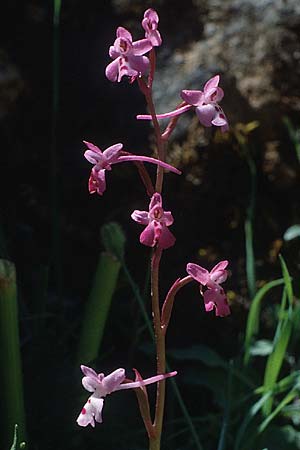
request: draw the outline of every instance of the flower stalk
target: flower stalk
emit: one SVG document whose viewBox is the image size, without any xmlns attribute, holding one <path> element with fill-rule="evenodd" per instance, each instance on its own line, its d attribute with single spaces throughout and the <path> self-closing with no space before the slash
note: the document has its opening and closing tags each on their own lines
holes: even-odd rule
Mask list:
<svg viewBox="0 0 300 450">
<path fill-rule="evenodd" d="M 215 310 L 215 314 L 222 317 L 231 313 L 224 290 L 220 285 L 226 280 L 228 260 L 221 261 L 210 271 L 194 263 L 188 263 L 186 269 L 187 275 L 176 280 L 168 291 L 162 308 L 160 302 L 160 264 L 163 252 L 175 244 L 176 238 L 169 229 L 174 219 L 171 211 L 165 211 L 163 207 L 164 201 L 162 195 L 165 169 L 177 174 L 181 174 L 180 170 L 166 163 L 166 145 L 179 120 L 180 115 L 194 108 L 201 124 L 206 127 L 217 126 L 224 132 L 228 129 L 228 121 L 219 103 L 225 94 L 219 84 L 220 78 L 218 74 L 205 83 L 203 90 L 182 90 L 181 101 L 173 111 L 157 115 L 153 100 L 152 87 L 155 74 L 156 62 L 155 47 L 162 45 L 162 39 L 158 28 L 159 16 L 152 8 L 145 11 L 142 26 L 145 32 L 144 38 L 134 41 L 130 32 L 122 27 L 117 27 L 115 43 L 109 48 L 109 54 L 112 60 L 105 69 L 106 77 L 113 82 L 119 82 L 126 76 L 132 85 L 136 80 L 146 101 L 150 115 L 137 115 L 137 119 L 152 121 L 156 143 L 156 158 L 124 152 L 122 143 L 114 144 L 103 151 L 90 142 L 84 141 L 87 147 L 84 156 L 93 166 L 88 184 L 89 192 L 102 196 L 106 189 L 106 176 L 114 164 L 125 162 L 132 162 L 136 165 L 150 201 L 148 211 L 134 210 L 130 217 L 144 228 L 140 235 L 140 243 L 152 248 L 151 259 L 151 299 L 153 323 L 156 351 L 156 375 L 144 380 L 137 370 L 133 369 L 135 373 L 135 381 L 129 380 L 125 377 L 125 370 L 121 368 L 106 376 L 102 373 L 97 374 L 92 368 L 81 366 L 84 376 L 82 382 L 85 389 L 92 393 L 82 409 L 77 421 L 80 426 L 95 426 L 95 422 L 102 423 L 102 411 L 105 397 L 113 392 L 126 389 L 135 389 L 141 414 L 149 440 L 149 450 L 160 450 L 164 414 L 166 378 L 175 376 L 177 372 L 167 373 L 165 339 L 176 295 L 181 288 L 194 280 L 198 283 L 206 312 Z M 152 420 L 146 385 L 156 383 L 156 401 L 154 418 Z M 144 165 L 145 162 L 155 164 L 157 168 L 155 183 L 151 179 Z M 170 119 L 165 129 L 160 127 L 159 120 Z M 194 441 L 199 444 L 197 436 Z"/>
</svg>

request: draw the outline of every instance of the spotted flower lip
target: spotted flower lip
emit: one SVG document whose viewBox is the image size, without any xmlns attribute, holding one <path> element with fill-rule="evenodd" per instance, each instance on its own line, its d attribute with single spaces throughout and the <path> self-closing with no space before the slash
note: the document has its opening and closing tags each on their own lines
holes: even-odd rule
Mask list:
<svg viewBox="0 0 300 450">
<path fill-rule="evenodd" d="M 130 154 L 122 155 L 123 144 L 119 143 L 112 145 L 102 152 L 99 147 L 87 141 L 83 141 L 88 148 L 84 154 L 85 158 L 92 164 L 94 165 L 91 172 L 88 184 L 89 193 L 97 193 L 102 196 L 106 188 L 106 180 L 105 175 L 107 170 L 111 171 L 111 166 L 118 163 L 132 161 L 137 161 L 146 162 L 158 165 L 168 170 L 177 174 L 181 174 L 181 171 L 166 163 L 157 159 L 150 157 Z"/>
<path fill-rule="evenodd" d="M 182 114 L 193 107 L 195 107 L 197 115 L 201 124 L 206 127 L 210 127 L 213 125 L 221 127 L 222 132 L 228 131 L 229 128 L 227 119 L 224 112 L 218 103 L 223 98 L 224 94 L 223 90 L 218 86 L 220 78 L 218 74 L 206 82 L 203 91 L 199 90 L 184 90 L 180 93 L 182 98 L 186 104 L 173 111 L 166 113 L 157 115 L 157 119 L 171 118 Z M 138 115 L 137 120 L 150 120 L 152 119 L 151 115 Z"/>
<path fill-rule="evenodd" d="M 144 28 L 145 32 L 145 37 L 150 40 L 151 44 L 154 46 L 160 46 L 162 43 L 162 39 L 160 34 L 157 28 L 158 28 L 159 17 L 156 11 L 150 8 L 145 11 L 143 20 L 142 21 L 142 27 Z"/>
<path fill-rule="evenodd" d="M 78 425 L 85 427 L 89 425 L 95 428 L 95 422 L 102 423 L 102 412 L 104 404 L 104 398 L 113 392 L 128 389 L 142 388 L 147 385 L 152 384 L 167 378 L 177 375 L 176 371 L 158 375 L 145 379 L 139 379 L 135 381 L 126 382 L 125 371 L 122 367 L 118 369 L 106 376 L 102 373 L 97 374 L 92 368 L 82 365 L 81 364 L 81 369 L 84 375 L 82 382 L 84 388 L 88 391 L 93 393 L 89 398 L 82 409 L 77 419 Z"/>
<path fill-rule="evenodd" d="M 206 269 L 194 263 L 188 263 L 186 269 L 188 274 L 193 278 L 200 283 L 200 292 L 202 293 L 204 300 L 205 309 L 207 312 L 215 309 L 217 317 L 218 316 L 224 317 L 230 314 L 230 309 L 227 300 L 226 294 L 220 284 L 226 281 L 228 273 L 226 269 L 229 261 L 225 260 L 216 264 L 210 272 Z M 202 286 L 206 286 L 207 290 L 203 293 L 202 292 Z"/>
<path fill-rule="evenodd" d="M 106 67 L 105 74 L 108 79 L 113 82 L 117 81 L 120 82 L 123 76 L 129 76 L 133 81 L 136 77 L 144 75 L 149 71 L 149 59 L 144 55 L 152 49 L 152 45 L 149 39 L 143 39 L 133 42 L 131 33 L 126 29 L 118 26 L 116 34 L 117 38 L 114 42 L 114 45 L 109 47 L 109 56 L 114 60 Z"/>
<path fill-rule="evenodd" d="M 140 236 L 140 242 L 144 245 L 152 247 L 156 246 L 156 245 L 162 249 L 166 249 L 174 245 L 176 239 L 174 235 L 168 230 L 168 226 L 172 225 L 174 220 L 170 211 L 164 211 L 162 207 L 162 198 L 160 194 L 156 192 L 153 195 L 150 201 L 149 207 L 149 211 L 144 211 L 136 210 L 131 214 L 131 218 L 138 223 L 146 226 L 146 227 Z"/>
</svg>

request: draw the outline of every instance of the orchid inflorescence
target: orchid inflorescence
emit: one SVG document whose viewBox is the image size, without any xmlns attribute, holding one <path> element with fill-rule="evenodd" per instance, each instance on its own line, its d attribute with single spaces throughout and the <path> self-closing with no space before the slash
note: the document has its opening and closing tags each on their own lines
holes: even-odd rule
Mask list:
<svg viewBox="0 0 300 450">
<path fill-rule="evenodd" d="M 206 312 L 214 310 L 216 315 L 222 317 L 229 315 L 230 311 L 226 295 L 221 285 L 227 278 L 227 269 L 228 261 L 224 260 L 215 265 L 211 271 L 193 263 L 186 264 L 187 275 L 176 280 L 167 293 L 161 309 L 160 307 L 158 281 L 159 273 L 159 266 L 163 251 L 175 245 L 175 237 L 169 229 L 174 220 L 172 213 L 163 209 L 162 192 L 164 169 L 180 175 L 180 170 L 165 162 L 166 154 L 165 144 L 176 125 L 177 119 L 180 115 L 194 108 L 201 124 L 205 127 L 217 126 L 225 133 L 228 129 L 228 121 L 219 103 L 225 94 L 219 86 L 220 79 L 219 75 L 214 76 L 204 84 L 203 90 L 181 90 L 181 102 L 174 111 L 162 114 L 156 114 L 152 98 L 152 85 L 154 77 L 156 61 L 155 48 L 163 43 L 158 27 L 159 19 L 157 12 L 149 8 L 144 14 L 142 24 L 145 34 L 142 39 L 134 41 L 130 32 L 122 27 L 118 27 L 114 43 L 109 49 L 109 54 L 113 61 L 108 64 L 105 71 L 106 77 L 113 82 L 119 82 L 126 76 L 131 84 L 136 81 L 147 102 L 150 114 L 136 116 L 140 120 L 152 120 L 157 144 L 157 154 L 155 158 L 149 156 L 133 154 L 123 150 L 123 144 L 117 143 L 102 151 L 94 144 L 84 141 L 87 148 L 83 156 L 93 165 L 88 183 L 89 193 L 97 193 L 102 196 L 106 189 L 106 171 L 110 171 L 113 164 L 132 161 L 138 166 L 140 175 L 150 198 L 149 211 L 135 210 L 130 217 L 139 224 L 145 227 L 140 235 L 140 243 L 152 248 L 151 267 L 151 284 L 152 310 L 157 351 L 157 375 L 146 379 L 142 378 L 135 368 L 136 381 L 125 379 L 125 369 L 118 369 L 106 376 L 102 373 L 98 374 L 92 369 L 86 366 L 80 366 L 84 375 L 82 382 L 85 389 L 92 393 L 83 408 L 77 420 L 79 426 L 95 426 L 95 422 L 102 423 L 102 411 L 105 397 L 112 392 L 125 389 L 135 389 L 138 397 L 141 414 L 150 440 L 150 449 L 159 449 L 164 407 L 164 390 L 157 389 L 155 420 L 151 420 L 146 385 L 156 383 L 162 386 L 166 378 L 175 376 L 177 372 L 166 373 L 165 350 L 164 341 L 176 294 L 183 286 L 195 280 L 199 285 Z M 155 188 L 144 166 L 145 162 L 156 165 L 157 171 Z M 162 132 L 158 120 L 170 119 L 166 129 Z"/>
</svg>

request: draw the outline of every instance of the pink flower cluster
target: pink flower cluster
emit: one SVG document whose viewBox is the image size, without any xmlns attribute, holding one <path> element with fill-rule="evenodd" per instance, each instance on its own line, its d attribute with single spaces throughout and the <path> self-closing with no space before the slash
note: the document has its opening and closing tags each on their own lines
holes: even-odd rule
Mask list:
<svg viewBox="0 0 300 450">
<path fill-rule="evenodd" d="M 131 33 L 126 29 L 122 27 L 118 27 L 116 35 L 117 37 L 113 45 L 109 49 L 109 55 L 113 60 L 107 67 L 105 72 L 106 76 L 109 80 L 114 82 L 116 81 L 120 82 L 123 76 L 129 76 L 133 82 L 138 77 L 148 73 L 150 64 L 148 57 L 144 56 L 147 53 L 155 46 L 161 45 L 162 41 L 160 34 L 157 28 L 158 26 L 159 18 L 156 12 L 152 9 L 148 9 L 144 14 L 142 25 L 145 31 L 145 38 L 137 41 L 133 41 Z"/>
<path fill-rule="evenodd" d="M 107 171 L 111 171 L 114 164 L 125 162 L 134 162 L 137 166 L 150 198 L 148 211 L 134 210 L 131 215 L 132 220 L 145 227 L 140 235 L 140 243 L 153 249 L 152 265 L 158 260 L 158 266 L 163 251 L 173 246 L 177 240 L 169 228 L 175 222 L 171 211 L 164 211 L 161 192 L 163 183 L 159 176 L 163 175 L 162 168 L 181 175 L 179 170 L 166 162 L 163 146 L 169 135 L 162 132 L 156 119 L 171 119 L 167 128 L 168 131 L 176 120 L 172 119 L 194 108 L 201 124 L 205 127 L 218 126 L 222 132 L 228 131 L 228 121 L 219 103 L 225 94 L 219 84 L 220 78 L 218 74 L 204 84 L 203 90 L 181 90 L 181 97 L 184 102 L 173 111 L 156 115 L 152 99 L 152 84 L 155 67 L 155 48 L 162 44 L 162 38 L 158 30 L 159 16 L 153 9 L 146 9 L 141 25 L 145 33 L 142 39 L 134 41 L 130 31 L 118 26 L 114 43 L 109 49 L 109 54 L 112 60 L 105 69 L 106 77 L 113 82 L 120 82 L 125 75 L 132 81 L 138 79 L 139 86 L 147 101 L 151 115 L 138 115 L 136 119 L 153 120 L 158 147 L 158 158 L 133 154 L 123 150 L 123 143 L 117 143 L 110 146 L 103 151 L 91 142 L 84 141 L 87 148 L 84 154 L 85 158 L 93 165 L 88 184 L 89 193 L 98 193 L 101 197 L 106 189 L 106 179 Z M 175 296 L 179 289 L 188 283 L 195 280 L 200 285 L 200 292 L 203 297 L 205 310 L 209 312 L 215 310 L 216 316 L 224 317 L 230 314 L 227 298 L 221 284 L 226 281 L 228 261 L 224 260 L 215 265 L 211 271 L 193 263 L 188 263 L 186 269 L 188 276 L 177 279 L 167 294 L 161 313 L 158 306 L 158 323 L 154 329 L 164 333 L 169 322 Z M 81 426 L 95 426 L 95 422 L 101 423 L 104 400 L 106 396 L 116 391 L 128 389 L 140 389 L 147 396 L 145 386 L 175 376 L 178 372 L 162 373 L 144 380 L 134 368 L 136 375 L 135 381 L 126 379 L 124 369 L 120 368 L 106 376 L 102 373 L 98 374 L 92 369 L 82 365 L 81 369 L 84 375 L 82 382 L 84 388 L 92 393 L 82 409 L 76 422 Z M 145 162 L 153 164 L 159 168 L 155 188 L 143 164 Z M 142 77 L 149 74 L 148 83 Z M 159 295 L 154 296 L 159 306 Z M 144 403 L 149 408 L 148 397 Z"/>
</svg>

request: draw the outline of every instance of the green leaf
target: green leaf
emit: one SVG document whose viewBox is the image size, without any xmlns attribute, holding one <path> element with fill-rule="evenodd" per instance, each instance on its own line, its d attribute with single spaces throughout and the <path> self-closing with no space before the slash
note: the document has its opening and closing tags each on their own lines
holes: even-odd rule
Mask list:
<svg viewBox="0 0 300 450">
<path fill-rule="evenodd" d="M 93 360 L 98 356 L 110 307 L 117 283 L 120 267 L 120 263 L 114 256 L 109 253 L 101 253 L 94 277 L 89 297 L 86 304 L 85 310 L 79 342 L 77 360 L 79 364 L 86 364 Z"/>
<path fill-rule="evenodd" d="M 295 225 L 290 226 L 285 232 L 283 236 L 283 238 L 285 241 L 289 241 L 294 239 L 298 237 L 300 237 L 300 226 L 299 224 L 295 224 Z"/>
<path fill-rule="evenodd" d="M 282 272 L 287 293 L 290 306 L 292 306 L 293 302 L 293 294 L 292 279 L 290 276 L 287 266 L 283 257 L 281 256 L 283 255 L 279 255 L 280 262 L 281 264 Z"/>
<path fill-rule="evenodd" d="M 253 404 L 248 412 L 245 417 L 243 421 L 239 427 L 236 437 L 235 443 L 234 450 L 238 450 L 239 449 L 242 442 L 243 437 L 247 428 L 252 420 L 264 405 L 271 395 L 271 392 L 268 392 L 262 396 L 258 401 Z"/>
<path fill-rule="evenodd" d="M 267 283 L 258 291 L 253 300 L 251 304 L 248 316 L 246 328 L 245 340 L 244 345 L 245 349 L 244 360 L 244 365 L 248 364 L 250 357 L 250 346 L 253 338 L 258 332 L 260 319 L 260 315 L 261 303 L 266 294 L 273 288 L 280 285 L 284 284 L 284 279 L 282 278 Z"/>
<path fill-rule="evenodd" d="M 256 340 L 251 346 L 249 351 L 252 356 L 265 356 L 269 355 L 272 351 L 273 349 L 273 345 L 272 341 L 268 340 Z"/>
<path fill-rule="evenodd" d="M 283 416 L 290 419 L 293 423 L 295 425 L 299 427 L 300 423 L 300 406 L 299 399 L 298 401 L 284 407 L 281 412 Z"/>
<path fill-rule="evenodd" d="M 292 327 L 292 323 L 289 317 L 282 321 L 280 320 L 278 324 L 278 329 L 280 329 L 280 333 L 276 333 L 277 339 L 273 351 L 269 356 L 266 366 L 264 377 L 264 387 L 266 391 L 273 389 L 283 363 L 289 341 L 291 335 Z M 263 411 L 266 417 L 271 413 L 272 403 L 271 397 L 268 402 L 264 406 Z"/>
<path fill-rule="evenodd" d="M 300 432 L 295 429 L 290 425 L 280 426 L 276 426 L 272 425 L 268 427 L 264 434 L 263 434 L 261 443 L 266 446 L 267 444 L 269 450 L 300 450 Z"/>
<path fill-rule="evenodd" d="M 11 434 L 17 422 L 19 427 L 18 434 L 21 440 L 25 439 L 25 421 L 26 423 L 23 392 L 23 380 L 19 333 L 18 306 L 17 291 L 16 272 L 14 263 L 0 258 L 0 368 L 1 390 L 1 410 L 4 412 L 1 425 L 3 430 L 0 437 L 6 449 L 11 443 Z"/>
<path fill-rule="evenodd" d="M 126 239 L 123 231 L 120 225 L 114 222 L 110 222 L 110 223 L 103 225 L 100 232 L 102 242 L 107 252 L 115 256 L 119 261 L 123 261 L 124 257 L 125 245 Z"/>
<path fill-rule="evenodd" d="M 261 433 L 265 430 L 271 421 L 280 413 L 283 408 L 298 396 L 298 391 L 293 389 L 287 394 L 274 410 L 271 414 L 269 414 L 266 418 L 261 424 L 258 429 L 258 432 Z"/>
</svg>

